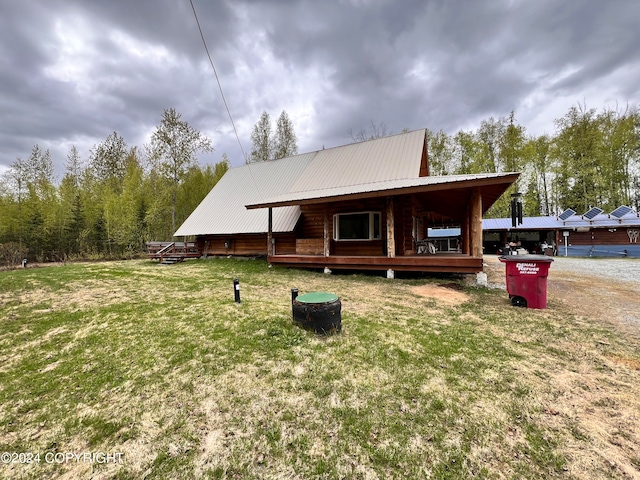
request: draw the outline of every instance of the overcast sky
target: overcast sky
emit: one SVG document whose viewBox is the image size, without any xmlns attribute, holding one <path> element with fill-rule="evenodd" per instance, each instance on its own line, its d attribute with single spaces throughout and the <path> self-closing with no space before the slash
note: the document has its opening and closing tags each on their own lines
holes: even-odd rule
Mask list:
<svg viewBox="0 0 640 480">
<path fill-rule="evenodd" d="M 597 109 L 640 105 L 640 1 L 636 0 L 260 0 L 193 0 L 201 25 L 244 149 L 250 152 L 250 132 L 264 110 L 274 121 L 286 109 L 294 125 L 300 153 L 349 143 L 348 133 L 382 121 L 391 132 L 425 127 L 450 133 L 477 128 L 482 120 L 515 112 L 517 121 L 532 135 L 555 132 L 554 120 L 564 115 L 570 106 L 582 103 Z M 212 139 L 216 152 L 201 158 L 201 163 L 215 163 L 226 152 L 234 166 L 244 161 L 204 49 L 189 0 L 0 0 L 0 172 L 19 157 L 26 159 L 35 143 L 51 152 L 59 178 L 70 147 L 75 144 L 83 158 L 114 130 L 131 146 L 147 143 L 165 108 L 174 108 L 192 125 Z"/>
</svg>

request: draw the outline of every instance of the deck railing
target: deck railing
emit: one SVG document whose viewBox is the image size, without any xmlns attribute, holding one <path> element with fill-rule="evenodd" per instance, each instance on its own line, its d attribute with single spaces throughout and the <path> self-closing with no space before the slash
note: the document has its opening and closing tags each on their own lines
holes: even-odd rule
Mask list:
<svg viewBox="0 0 640 480">
<path fill-rule="evenodd" d="M 175 249 L 175 242 L 172 242 L 167 245 L 158 251 L 156 254 L 160 261 L 161 262 L 163 262 L 164 258 L 165 255 L 169 253 L 173 253 Z"/>
<path fill-rule="evenodd" d="M 148 253 L 148 257 L 152 259 L 159 259 L 161 263 L 165 257 L 172 257 L 181 259 L 188 258 L 195 258 L 200 256 L 201 252 L 199 251 L 195 242 L 148 242 L 147 245 Z"/>
</svg>

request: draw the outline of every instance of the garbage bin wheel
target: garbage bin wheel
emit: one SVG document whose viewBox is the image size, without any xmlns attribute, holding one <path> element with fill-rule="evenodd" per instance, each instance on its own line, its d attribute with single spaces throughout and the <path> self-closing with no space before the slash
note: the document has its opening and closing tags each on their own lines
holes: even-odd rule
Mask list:
<svg viewBox="0 0 640 480">
<path fill-rule="evenodd" d="M 526 299 L 520 296 L 512 296 L 511 298 L 511 302 L 512 306 L 525 308 L 527 307 L 527 303 Z"/>
</svg>

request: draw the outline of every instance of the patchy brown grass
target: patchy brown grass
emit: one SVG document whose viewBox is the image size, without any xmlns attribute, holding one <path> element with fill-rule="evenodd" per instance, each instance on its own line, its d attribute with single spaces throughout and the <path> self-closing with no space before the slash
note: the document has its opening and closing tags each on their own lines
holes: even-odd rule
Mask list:
<svg viewBox="0 0 640 480">
<path fill-rule="evenodd" d="M 624 321 L 624 311 L 640 312 L 640 298 L 632 293 L 627 283 L 593 276 L 581 276 L 571 272 L 555 271 L 551 267 L 548 283 L 549 308 L 539 313 L 540 318 L 564 334 L 560 337 L 551 339 L 547 333 L 531 329 L 511 335 L 511 341 L 524 346 L 533 343 L 548 343 L 554 350 L 537 352 L 535 360 L 528 366 L 521 365 L 540 392 L 548 427 L 555 430 L 567 430 L 564 440 L 571 473 L 582 478 L 599 465 L 602 474 L 614 478 L 639 478 L 640 417 L 640 396 L 638 346 L 637 339 L 640 325 Z M 504 284 L 504 270 L 495 257 L 486 257 L 489 282 Z M 503 335 L 509 332 L 493 329 L 492 334 Z M 576 328 L 577 338 L 567 331 Z M 629 334 L 631 341 L 621 340 Z M 528 346 L 523 353 L 530 355 Z"/>
<path fill-rule="evenodd" d="M 114 262 L 1 273 L 0 390 L 0 451 L 123 451 L 124 465 L 0 465 L 1 478 L 143 478 L 550 478 L 637 478 L 640 473 L 640 366 L 639 343 L 597 312 L 578 310 L 560 299 L 550 281 L 549 309 L 538 311 L 512 308 L 504 291 L 465 286 L 458 278 L 388 280 L 372 276 L 323 274 L 268 268 L 264 263 L 210 260 L 162 268 L 147 262 Z M 290 289 L 337 292 L 343 304 L 343 333 L 325 338 L 300 330 L 291 322 Z M 488 267 L 491 283 L 504 282 L 502 264 Z M 241 278 L 242 305 L 233 303 L 232 278 Z"/>
</svg>

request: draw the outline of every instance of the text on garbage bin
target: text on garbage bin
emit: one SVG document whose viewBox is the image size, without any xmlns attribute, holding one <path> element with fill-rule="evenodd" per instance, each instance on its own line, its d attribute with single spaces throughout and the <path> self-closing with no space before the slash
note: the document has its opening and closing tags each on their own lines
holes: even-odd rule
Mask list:
<svg viewBox="0 0 640 480">
<path fill-rule="evenodd" d="M 517 263 L 516 266 L 520 274 L 525 275 L 534 275 L 538 274 L 540 268 L 538 264 L 534 263 Z"/>
</svg>

